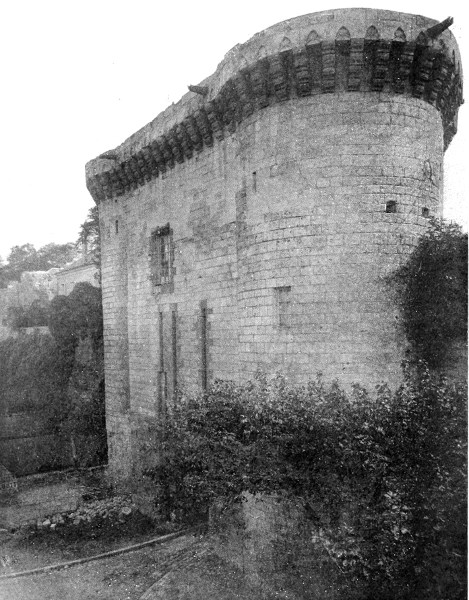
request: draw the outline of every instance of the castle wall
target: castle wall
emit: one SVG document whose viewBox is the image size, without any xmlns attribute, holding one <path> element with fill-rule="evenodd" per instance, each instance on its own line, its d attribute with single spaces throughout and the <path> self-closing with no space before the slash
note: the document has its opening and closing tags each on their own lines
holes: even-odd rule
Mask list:
<svg viewBox="0 0 469 600">
<path fill-rule="evenodd" d="M 185 97 L 119 147 L 88 164 L 88 187 L 99 205 L 102 240 L 102 278 L 104 315 L 107 417 L 111 463 L 117 477 L 130 475 L 135 465 L 142 466 L 139 448 L 144 429 L 161 419 L 177 388 L 202 389 L 214 379 L 244 380 L 259 370 L 285 373 L 292 382 L 301 384 L 321 371 L 327 380 L 337 379 L 345 386 L 355 382 L 371 386 L 383 381 L 397 385 L 405 342 L 386 277 L 403 262 L 432 217 L 442 214 L 442 153 L 454 133 L 460 90 L 459 63 L 447 57 L 418 29 L 435 24 L 426 18 L 380 11 L 353 9 L 306 16 L 277 25 L 230 52 L 197 98 Z M 153 278 L 152 239 L 164 227 L 171 235 L 171 282 L 163 284 Z M 374 20 L 393 39 L 380 40 L 378 30 L 369 24 Z M 452 43 L 446 31 L 445 43 Z"/>
</svg>

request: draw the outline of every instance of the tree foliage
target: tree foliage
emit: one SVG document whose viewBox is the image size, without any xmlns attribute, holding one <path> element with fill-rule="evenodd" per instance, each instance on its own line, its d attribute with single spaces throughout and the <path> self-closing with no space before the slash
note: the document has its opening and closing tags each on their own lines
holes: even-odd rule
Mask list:
<svg viewBox="0 0 469 600">
<path fill-rule="evenodd" d="M 51 300 L 49 328 L 56 341 L 61 347 L 75 349 L 80 339 L 90 338 L 96 348 L 102 346 L 103 326 L 101 295 L 101 290 L 87 282 L 79 282 L 68 296 L 57 296 Z"/>
<path fill-rule="evenodd" d="M 50 335 L 32 334 L 7 339 L 0 342 L 0 408 L 1 412 L 13 413 L 27 411 L 46 411 L 52 406 L 60 402 L 66 388 L 69 372 L 65 367 L 63 355 L 59 351 Z"/>
<path fill-rule="evenodd" d="M 319 379 L 299 388 L 288 387 L 281 377 L 269 379 L 262 375 L 244 385 L 217 382 L 205 396 L 182 396 L 166 416 L 165 423 L 157 433 L 162 461 L 148 473 L 155 479 L 158 505 L 180 515 L 195 515 L 220 498 L 236 503 L 246 491 L 256 494 L 292 496 L 301 499 L 309 516 L 310 538 L 327 547 L 329 557 L 339 567 L 346 598 L 354 597 L 354 588 L 367 591 L 360 598 L 389 599 L 429 599 L 462 598 L 465 585 L 465 468 L 466 446 L 465 393 L 431 377 L 423 367 L 418 373 L 407 371 L 405 384 L 395 393 L 382 386 L 372 395 L 357 385 L 349 395 L 335 385 L 328 387 Z"/>
<path fill-rule="evenodd" d="M 74 259 L 77 251 L 76 244 L 72 243 L 59 244 L 53 243 L 46 244 L 37 250 L 33 244 L 28 243 L 21 245 L 16 245 L 11 248 L 5 264 L 0 256 L 0 288 L 7 287 L 9 282 L 20 280 L 22 272 L 31 271 L 46 271 L 55 267 L 61 268 Z M 81 224 L 77 244 L 84 246 L 95 264 L 100 268 L 100 260 L 101 256 L 100 245 L 99 215 L 97 206 L 93 206 L 88 212 L 86 220 Z"/>
<path fill-rule="evenodd" d="M 7 307 L 7 315 L 5 323 L 14 330 L 17 331 L 22 328 L 29 327 L 38 327 L 47 326 L 49 321 L 49 303 L 36 298 L 28 307 L 11 305 Z"/>
<path fill-rule="evenodd" d="M 10 281 L 18 281 L 22 273 L 28 271 L 46 271 L 54 267 L 62 267 L 73 259 L 76 252 L 75 245 L 72 243 L 60 244 L 50 243 L 42 247 L 37 251 L 33 244 L 29 244 L 18 245 L 11 248 L 6 264 L 0 267 L 0 287 L 6 287 Z"/>
<path fill-rule="evenodd" d="M 100 269 L 101 253 L 99 218 L 98 208 L 95 204 L 88 212 L 86 220 L 81 224 L 78 239 L 78 244 L 83 245 L 87 248 L 87 252 L 92 256 L 94 264 Z"/>
<path fill-rule="evenodd" d="M 433 220 L 427 233 L 423 236 L 405 264 L 392 276 L 392 281 L 397 284 L 398 299 L 406 335 L 415 358 L 425 360 L 431 368 L 441 368 L 452 344 L 458 340 L 465 340 L 467 336 L 467 285 L 468 265 L 467 234 L 463 234 L 459 226 L 439 220 Z"/>
<path fill-rule="evenodd" d="M 98 460 L 102 462 L 106 457 L 106 431 L 105 426 L 101 291 L 88 283 L 78 283 L 69 296 L 58 296 L 51 301 L 49 311 L 49 329 L 52 335 L 45 334 L 23 335 L 0 342 L 0 408 L 1 412 L 41 411 L 52 429 L 57 433 L 77 440 L 77 461 L 83 464 L 91 464 Z M 93 354 L 91 360 L 82 364 L 77 364 L 77 348 L 80 342 L 90 341 Z"/>
</svg>

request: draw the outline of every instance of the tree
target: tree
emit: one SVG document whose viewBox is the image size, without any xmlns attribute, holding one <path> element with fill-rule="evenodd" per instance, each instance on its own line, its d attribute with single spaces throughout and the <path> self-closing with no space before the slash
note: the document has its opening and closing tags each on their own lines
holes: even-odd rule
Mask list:
<svg viewBox="0 0 469 600">
<path fill-rule="evenodd" d="M 76 253 L 75 244 L 71 243 L 60 244 L 50 243 L 40 248 L 37 253 L 41 270 L 48 270 L 55 267 L 62 267 L 73 259 Z"/>
<path fill-rule="evenodd" d="M 59 346 L 73 353 L 79 341 L 86 338 L 90 339 L 96 351 L 102 351 L 102 347 L 103 325 L 101 297 L 101 290 L 86 282 L 77 283 L 72 292 L 67 296 L 57 295 L 51 302 L 50 307 L 49 330 Z"/>
<path fill-rule="evenodd" d="M 49 311 L 48 302 L 41 301 L 41 299 L 35 299 L 28 307 L 20 306 L 8 306 L 7 311 L 6 324 L 14 330 L 26 327 L 32 327 L 47 326 L 49 319 Z"/>
<path fill-rule="evenodd" d="M 0 287 L 6 287 L 9 282 L 21 279 L 22 272 L 33 271 L 46 271 L 54 267 L 62 267 L 74 258 L 76 252 L 74 243 L 59 244 L 50 243 L 37 250 L 31 243 L 21 245 L 13 246 L 7 259 L 7 264 L 0 267 Z"/>
<path fill-rule="evenodd" d="M 87 466 L 106 460 L 106 438 L 104 396 L 104 368 L 101 293 L 99 289 L 88 283 L 78 283 L 69 296 L 56 296 L 51 302 L 47 310 L 50 333 L 26 335 L 0 341 L 0 412 L 41 411 L 41 417 L 54 433 L 71 439 L 77 464 Z M 19 326 L 44 324 L 45 311 L 40 303 L 36 301 L 28 309 L 18 308 L 15 313 Z"/>
<path fill-rule="evenodd" d="M 87 249 L 87 252 L 91 254 L 94 263 L 100 270 L 101 250 L 100 239 L 99 216 L 97 206 L 93 206 L 89 211 L 86 219 L 80 227 L 78 240 L 78 244 L 84 245 Z"/>
<path fill-rule="evenodd" d="M 101 290 L 86 282 L 77 283 L 69 296 L 57 296 L 51 301 L 50 310 L 49 329 L 56 343 L 60 357 L 61 371 L 65 376 L 68 386 L 60 401 L 50 411 L 50 420 L 61 433 L 68 436 L 72 441 L 76 460 L 83 465 L 92 463 L 95 459 L 105 460 L 107 453 L 107 447 L 105 421 L 104 386 L 103 329 L 102 313 Z M 91 344 L 93 359 L 85 364 L 78 364 L 76 350 L 80 343 L 88 340 Z M 78 444 L 79 438 L 84 443 Z"/>
<path fill-rule="evenodd" d="M 23 271 L 38 271 L 39 261 L 36 249 L 35 249 L 34 245 L 28 243 L 20 246 L 13 246 L 7 259 L 8 263 L 5 267 L 9 273 L 11 279 L 19 279 Z"/>
<path fill-rule="evenodd" d="M 406 263 L 390 278 L 395 284 L 405 332 L 415 358 L 424 360 L 431 368 L 441 368 L 454 341 L 465 340 L 467 335 L 467 298 L 468 260 L 467 234 L 463 234 L 458 225 L 440 220 L 433 220 L 427 233 L 422 237 Z"/>
</svg>

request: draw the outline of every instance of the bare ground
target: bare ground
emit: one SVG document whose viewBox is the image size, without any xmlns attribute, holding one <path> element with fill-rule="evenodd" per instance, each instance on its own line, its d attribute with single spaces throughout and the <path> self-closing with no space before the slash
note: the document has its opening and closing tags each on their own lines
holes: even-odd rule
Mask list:
<svg viewBox="0 0 469 600">
<path fill-rule="evenodd" d="M 0 580 L 0 600 L 137 600 L 158 580 L 165 576 L 179 561 L 186 559 L 200 543 L 199 538 L 192 535 L 186 535 L 160 545 L 151 546 L 125 554 L 111 557 L 60 570 L 12 579 Z"/>
</svg>

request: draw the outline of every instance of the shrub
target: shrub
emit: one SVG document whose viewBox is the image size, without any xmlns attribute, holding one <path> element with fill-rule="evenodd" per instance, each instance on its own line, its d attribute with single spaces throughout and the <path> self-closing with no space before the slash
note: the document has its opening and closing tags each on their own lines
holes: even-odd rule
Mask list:
<svg viewBox="0 0 469 600">
<path fill-rule="evenodd" d="M 34 334 L 5 339 L 0 344 L 0 400 L 2 412 L 17 412 L 37 410 L 48 411 L 50 406 L 58 402 L 65 389 L 68 379 L 62 356 L 50 335 Z"/>
<path fill-rule="evenodd" d="M 32 327 L 47 326 L 49 318 L 49 310 L 48 303 L 40 300 L 34 300 L 28 307 L 18 306 L 9 306 L 7 309 L 7 317 L 5 321 L 13 330 L 18 330 L 27 327 Z"/>
<path fill-rule="evenodd" d="M 102 347 L 103 329 L 103 323 L 101 297 L 101 290 L 86 282 L 82 282 L 77 284 L 68 296 L 56 296 L 51 302 L 49 324 L 49 328 L 56 342 L 66 351 L 73 352 L 80 339 L 90 338 L 95 349 Z"/>
<path fill-rule="evenodd" d="M 373 395 L 356 385 L 351 394 L 346 394 L 335 384 L 327 388 L 320 378 L 303 387 L 290 388 L 280 376 L 270 380 L 261 375 L 245 385 L 217 382 L 205 396 L 182 396 L 159 431 L 162 462 L 150 472 L 157 485 L 157 501 L 166 511 L 189 517 L 202 513 L 214 499 L 223 498 L 229 502 L 239 502 L 244 492 L 301 498 L 315 539 L 327 546 L 328 552 L 349 582 L 365 583 L 370 597 L 399 599 L 459 597 L 464 589 L 465 523 L 465 396 L 463 391 L 434 378 L 423 367 L 415 371 L 407 369 L 405 384 L 394 394 L 382 386 Z"/>
<path fill-rule="evenodd" d="M 458 225 L 434 219 L 427 233 L 422 237 L 406 263 L 392 276 L 391 281 L 395 284 L 405 332 L 414 357 L 418 360 L 423 360 L 432 368 L 441 368 L 453 342 L 457 340 L 467 340 L 467 283 L 468 267 L 467 234 L 463 234 Z"/>
<path fill-rule="evenodd" d="M 68 297 L 58 296 L 50 302 L 49 329 L 52 335 L 46 334 L 25 335 L 0 341 L 0 411 L 5 412 L 40 411 L 50 430 L 56 434 L 71 439 L 75 448 L 76 462 L 82 466 L 105 462 L 107 454 L 105 418 L 101 291 L 87 283 L 79 283 Z M 79 343 L 89 339 L 93 351 L 91 364 L 77 364 L 76 351 Z"/>
</svg>

